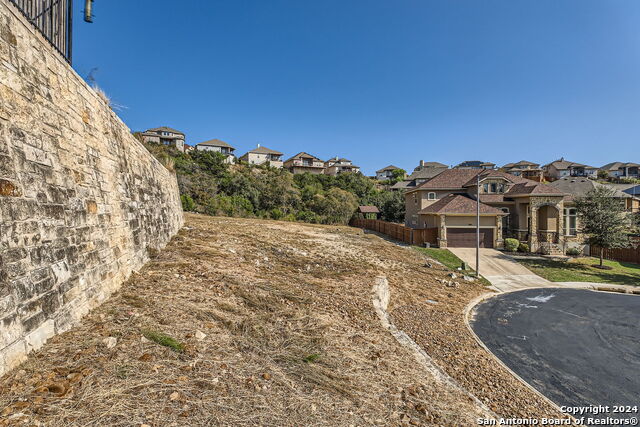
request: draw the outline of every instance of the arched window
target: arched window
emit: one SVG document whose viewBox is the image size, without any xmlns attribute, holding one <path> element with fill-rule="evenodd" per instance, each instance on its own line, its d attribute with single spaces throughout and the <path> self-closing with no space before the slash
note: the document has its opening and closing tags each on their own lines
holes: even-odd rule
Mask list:
<svg viewBox="0 0 640 427">
<path fill-rule="evenodd" d="M 427 199 L 430 200 L 436 200 L 437 197 L 435 192 L 429 192 L 427 195 Z"/>
</svg>

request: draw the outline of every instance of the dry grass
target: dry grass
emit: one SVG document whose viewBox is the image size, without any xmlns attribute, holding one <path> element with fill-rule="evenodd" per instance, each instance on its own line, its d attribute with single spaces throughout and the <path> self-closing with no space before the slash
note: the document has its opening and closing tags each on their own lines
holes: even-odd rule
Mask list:
<svg viewBox="0 0 640 427">
<path fill-rule="evenodd" d="M 437 384 L 431 376 L 415 365 L 414 358 L 381 327 L 371 304 L 371 289 L 375 275 L 386 274 L 392 289 L 392 308 L 435 310 L 447 325 L 427 324 L 439 343 L 450 333 L 469 344 L 461 318 L 463 306 L 485 290 L 478 284 L 465 284 L 458 288 L 447 288 L 436 279 L 447 276 L 442 267 L 425 268 L 423 255 L 351 228 L 189 215 L 186 228 L 139 273 L 133 276 L 110 300 L 86 317 L 78 327 L 51 340 L 17 369 L 0 379 L 0 424 L 73 426 L 106 425 L 113 426 L 300 425 L 472 425 L 481 410 L 462 392 Z M 513 397 L 538 406 L 533 415 L 549 414 L 550 410 L 532 394 L 517 388 Z M 480 396 L 499 412 L 507 411 L 500 401 L 492 402 L 492 389 Z M 472 346 L 464 356 L 492 364 L 478 356 L 479 349 Z M 105 338 L 117 338 L 116 347 L 107 348 Z M 499 390 L 501 378 L 489 378 Z M 427 298 L 441 304 L 425 304 Z M 483 365 L 475 366 L 479 376 Z"/>
</svg>

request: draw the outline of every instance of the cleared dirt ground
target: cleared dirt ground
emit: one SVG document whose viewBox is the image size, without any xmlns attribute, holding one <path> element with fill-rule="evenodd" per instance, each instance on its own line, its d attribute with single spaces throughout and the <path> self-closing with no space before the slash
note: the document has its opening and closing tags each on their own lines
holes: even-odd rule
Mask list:
<svg viewBox="0 0 640 427">
<path fill-rule="evenodd" d="M 40 351 L 31 354 L 28 361 L 0 379 L 0 425 L 123 426 L 278 425 L 476 425 L 475 420 L 485 411 L 462 390 L 435 381 L 381 325 L 372 306 L 371 289 L 377 275 L 387 276 L 391 290 L 390 310 L 396 325 L 410 334 L 447 373 L 500 416 L 558 416 L 552 408 L 503 370 L 475 342 L 463 322 L 463 311 L 468 302 L 485 291 L 480 284 L 463 282 L 455 288 L 443 285 L 438 279 L 449 279 L 445 267 L 427 266 L 423 255 L 357 229 L 270 221 L 187 215 L 187 226 L 114 296 L 84 319 L 78 327 L 49 341 Z"/>
</svg>

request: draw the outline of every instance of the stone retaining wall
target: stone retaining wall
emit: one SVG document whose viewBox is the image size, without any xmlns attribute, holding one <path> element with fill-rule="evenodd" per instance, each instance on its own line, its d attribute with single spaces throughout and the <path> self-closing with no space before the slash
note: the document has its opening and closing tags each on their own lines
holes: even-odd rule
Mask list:
<svg viewBox="0 0 640 427">
<path fill-rule="evenodd" d="M 28 352 L 41 346 L 48 337 L 66 330 L 91 309 L 103 301 L 148 260 L 149 248 L 161 249 L 181 227 L 183 219 L 175 175 L 153 158 L 101 97 L 82 80 L 64 60 L 7 0 L 0 0 L 0 373 L 17 365 Z"/>
</svg>

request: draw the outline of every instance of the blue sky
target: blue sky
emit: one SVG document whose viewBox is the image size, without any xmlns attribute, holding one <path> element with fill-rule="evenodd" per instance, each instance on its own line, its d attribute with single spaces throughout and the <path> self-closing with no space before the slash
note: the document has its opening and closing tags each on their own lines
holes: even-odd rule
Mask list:
<svg viewBox="0 0 640 427">
<path fill-rule="evenodd" d="M 560 157 L 597 166 L 613 161 L 640 161 L 640 13 L 639 0 L 438 0 L 231 0 L 225 1 L 95 0 L 93 25 L 82 22 L 83 1 L 75 1 L 74 66 L 83 78 L 93 69 L 96 82 L 123 108 L 117 112 L 134 131 L 165 124 L 184 131 L 191 145 L 215 137 L 233 144 L 241 154 L 258 143 L 291 155 L 303 150 L 322 158 L 338 155 L 350 158 L 368 174 L 391 163 L 412 171 L 420 159 L 453 164 L 474 158 L 500 164 L 523 159 L 545 163 Z"/>
</svg>

